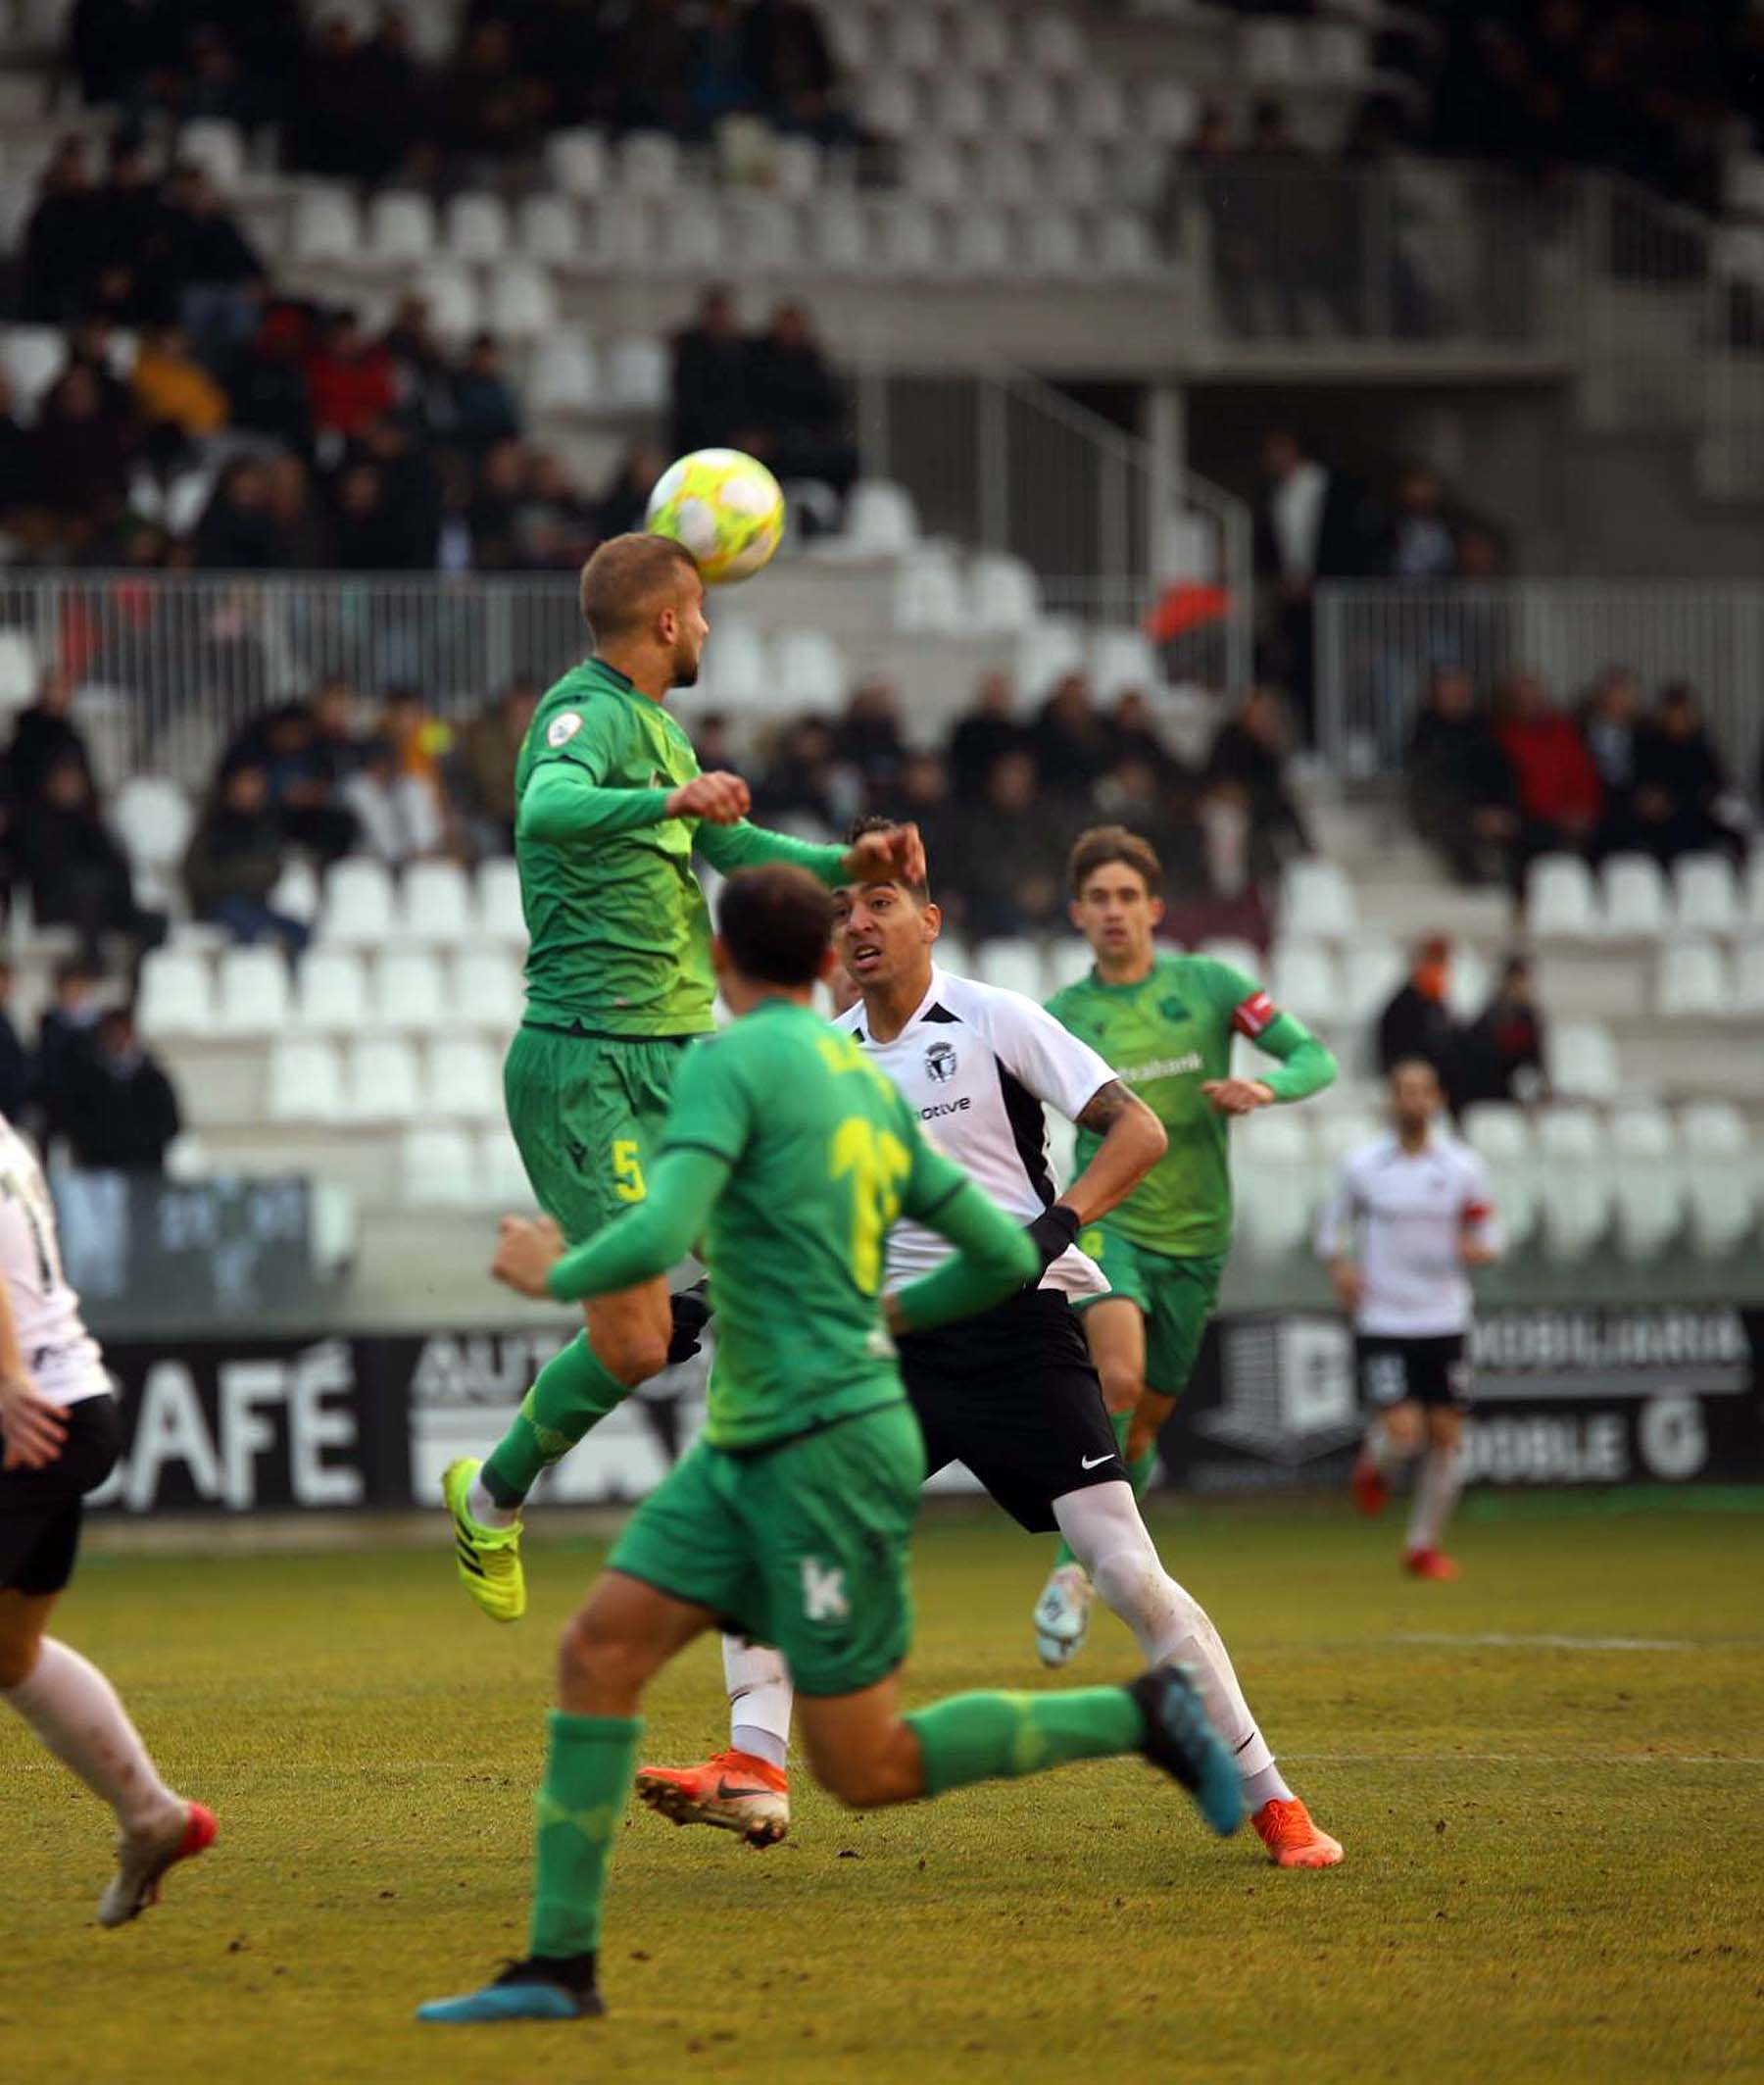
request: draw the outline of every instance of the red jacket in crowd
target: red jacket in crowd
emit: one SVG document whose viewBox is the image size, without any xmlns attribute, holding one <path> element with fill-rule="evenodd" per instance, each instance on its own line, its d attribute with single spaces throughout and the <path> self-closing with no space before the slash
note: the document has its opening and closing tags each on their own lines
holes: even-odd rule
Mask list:
<svg viewBox="0 0 1764 2085">
<path fill-rule="evenodd" d="M 1565 716 L 1545 714 L 1527 719 L 1510 719 L 1497 725 L 1497 737 L 1515 772 L 1521 811 L 1526 817 L 1556 824 L 1582 827 L 1597 821 L 1602 802 L 1601 782 L 1578 726 Z"/>
<path fill-rule="evenodd" d="M 332 430 L 353 438 L 383 418 L 396 403 L 397 391 L 393 363 L 384 349 L 375 343 L 355 354 L 338 354 L 322 344 L 308 357 L 306 371 L 315 425 L 319 431 Z"/>
</svg>

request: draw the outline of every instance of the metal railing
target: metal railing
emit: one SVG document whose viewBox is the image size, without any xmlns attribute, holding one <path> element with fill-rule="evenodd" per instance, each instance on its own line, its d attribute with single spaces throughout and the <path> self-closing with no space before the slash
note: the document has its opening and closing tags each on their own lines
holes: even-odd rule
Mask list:
<svg viewBox="0 0 1764 2085">
<path fill-rule="evenodd" d="M 1252 549 L 1250 512 L 1239 498 L 1191 473 L 1170 472 L 1154 448 L 1027 372 L 1007 368 L 909 375 L 878 367 L 861 370 L 856 380 L 856 420 L 867 471 L 902 484 L 912 494 L 925 532 L 1020 559 L 1038 573 L 1049 609 L 1088 621 L 1138 627 L 1173 585 L 1200 582 L 1223 594 L 1223 612 L 1187 631 L 1172 647 L 1173 670 L 1213 687 L 1243 686 L 1250 676 L 1252 645 Z"/>
<path fill-rule="evenodd" d="M 1462 666 L 1484 696 L 1504 677 L 1521 670 L 1539 672 L 1559 700 L 1572 703 L 1608 666 L 1626 666 L 1651 690 L 1668 680 L 1686 679 L 1696 688 L 1710 728 L 1732 771 L 1748 780 L 1754 770 L 1764 708 L 1764 583 L 1567 581 L 1417 586 L 1335 583 L 1317 588 L 1318 742 L 1323 755 L 1347 774 L 1389 773 L 1399 768 L 1410 725 L 1435 668 Z"/>
</svg>

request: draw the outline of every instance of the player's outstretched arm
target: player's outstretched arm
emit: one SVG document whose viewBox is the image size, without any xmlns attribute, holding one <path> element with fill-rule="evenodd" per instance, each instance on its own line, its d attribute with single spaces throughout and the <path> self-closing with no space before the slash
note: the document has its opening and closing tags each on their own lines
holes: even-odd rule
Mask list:
<svg viewBox="0 0 1764 2085">
<path fill-rule="evenodd" d="M 915 1170 L 913 1186 L 919 1192 L 908 1200 L 907 1213 L 940 1234 L 957 1250 L 935 1270 L 891 1296 L 888 1306 L 889 1327 L 896 1332 L 920 1331 L 988 1309 L 1032 1280 L 1041 1272 L 1041 1258 L 1028 1234 L 948 1161 L 927 1151 Z"/>
<path fill-rule="evenodd" d="M 781 861 L 806 869 L 829 887 L 874 880 L 922 881 L 926 871 L 922 841 L 915 825 L 898 825 L 866 834 L 852 846 L 821 845 L 754 825 L 744 819 L 718 830 L 701 828 L 697 848 L 720 873 L 729 874 L 746 868 Z"/>
<path fill-rule="evenodd" d="M 522 793 L 516 819 L 516 836 L 554 843 L 581 842 L 645 829 L 677 818 L 701 820 L 706 830 L 741 819 L 748 806 L 747 785 L 736 775 L 720 772 L 703 773 L 677 788 L 610 788 L 598 783 L 584 767 L 574 761 L 557 760 L 541 765 Z"/>
<path fill-rule="evenodd" d="M 1073 1230 L 1098 1220 L 1124 1200 L 1151 1171 L 1167 1150 L 1167 1134 L 1153 1112 L 1119 1080 L 1110 1080 L 1097 1091 L 1075 1118 L 1078 1128 L 1102 1139 L 1087 1167 L 1058 1197 L 1056 1207 L 1070 1208 L 1076 1219 Z"/>
<path fill-rule="evenodd" d="M 574 1250 L 564 1250 L 554 1228 L 506 1217 L 493 1273 L 524 1293 L 574 1303 L 634 1287 L 668 1271 L 690 1252 L 703 1230 L 729 1175 L 730 1162 L 698 1149 L 664 1151 L 652 1168 L 649 1199 Z"/>
</svg>

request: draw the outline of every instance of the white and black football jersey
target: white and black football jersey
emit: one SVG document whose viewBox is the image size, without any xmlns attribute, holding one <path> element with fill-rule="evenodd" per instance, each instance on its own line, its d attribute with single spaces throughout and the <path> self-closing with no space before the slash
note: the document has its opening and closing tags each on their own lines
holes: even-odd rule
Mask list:
<svg viewBox="0 0 1764 2085">
<path fill-rule="evenodd" d="M 893 1078 L 940 1148 L 1006 1213 L 1029 1222 L 1057 1197 L 1050 1162 L 1043 1103 L 1074 1119 L 1115 1075 L 1102 1058 L 1029 998 L 934 968 L 925 998 L 897 1037 L 884 1044 L 870 1039 L 861 1003 L 837 1019 Z M 902 1221 L 889 1233 L 885 1285 L 893 1290 L 934 1268 L 950 1256 L 947 1241 L 919 1224 Z M 1050 1266 L 1041 1284 L 1078 1297 L 1106 1293 L 1108 1282 L 1093 1261 L 1073 1247 Z"/>
<path fill-rule="evenodd" d="M 5 1280 L 20 1351 L 35 1384 L 45 1398 L 64 1407 L 110 1390 L 98 1347 L 87 1332 L 80 1316 L 78 1299 L 62 1271 L 54 1207 L 38 1162 L 29 1145 L 10 1123 L 0 1117 L 0 1274 Z"/>
<path fill-rule="evenodd" d="M 1481 1159 L 1464 1144 L 1436 1128 L 1419 1152 L 1406 1152 L 1394 1132 L 1348 1155 L 1318 1223 L 1317 1251 L 1324 1259 L 1358 1249 L 1362 1294 L 1354 1324 L 1362 1334 L 1396 1337 L 1438 1337 L 1465 1333 L 1471 1322 L 1474 1293 L 1461 1252 L 1466 1236 L 1498 1250 L 1500 1239 L 1489 1175 Z"/>
</svg>

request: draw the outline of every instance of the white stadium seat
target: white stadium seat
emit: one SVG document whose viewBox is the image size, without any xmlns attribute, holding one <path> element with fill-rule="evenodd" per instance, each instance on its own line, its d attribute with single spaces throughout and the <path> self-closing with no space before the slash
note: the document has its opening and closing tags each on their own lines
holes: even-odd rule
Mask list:
<svg viewBox="0 0 1764 2085">
<path fill-rule="evenodd" d="M 889 480 L 864 478 L 854 484 L 847 506 L 846 538 L 853 549 L 865 555 L 888 556 L 904 554 L 915 547 L 919 536 L 918 519 L 910 494 L 902 486 Z"/>
<path fill-rule="evenodd" d="M 967 603 L 960 576 L 948 553 L 922 549 L 901 562 L 894 580 L 893 621 L 896 628 L 906 632 L 953 633 L 963 628 L 967 614 Z"/>
<path fill-rule="evenodd" d="M 607 188 L 609 177 L 609 159 L 605 136 L 597 130 L 579 128 L 555 132 L 547 140 L 545 153 L 548 171 L 555 185 L 566 195 L 577 198 L 597 196 Z"/>
<path fill-rule="evenodd" d="M 1316 24 L 1310 27 L 1308 40 L 1311 66 L 1318 79 L 1347 82 L 1360 79 L 1369 70 L 1366 33 L 1361 26 L 1350 24 Z"/>
<path fill-rule="evenodd" d="M 808 246 L 816 266 L 825 273 L 843 275 L 860 273 L 868 268 L 871 245 L 868 223 L 863 207 L 853 194 L 837 192 L 815 198 L 808 213 Z"/>
<path fill-rule="evenodd" d="M 387 1037 L 360 1038 L 350 1051 L 345 1083 L 343 1115 L 356 1121 L 411 1120 L 423 1111 L 419 1108 L 419 1069 L 415 1050 L 404 1040 Z"/>
<path fill-rule="evenodd" d="M 803 136 L 780 136 L 772 143 L 770 169 L 772 190 L 779 198 L 798 203 L 808 202 L 820 192 L 824 176 L 823 155 L 816 141 Z"/>
<path fill-rule="evenodd" d="M 1043 963 L 1040 950 L 1034 941 L 1026 937 L 1005 937 L 988 940 L 976 951 L 983 981 L 999 988 L 1017 992 L 1040 1002 L 1043 996 Z"/>
<path fill-rule="evenodd" d="M 1754 938 L 1740 942 L 1735 953 L 1735 987 L 1734 1010 L 1737 1015 L 1756 1016 L 1764 1013 L 1764 939 Z"/>
<path fill-rule="evenodd" d="M 1268 987 L 1275 1004 L 1307 1023 L 1321 1023 L 1333 1018 L 1340 1012 L 1342 993 L 1336 967 L 1328 950 L 1321 942 L 1288 939 L 1275 944 Z"/>
<path fill-rule="evenodd" d="M 521 906 L 518 869 L 512 858 L 500 857 L 483 862 L 476 870 L 476 933 L 480 938 L 523 950 L 528 939 Z"/>
<path fill-rule="evenodd" d="M 1532 1164 L 1538 1147 L 1530 1120 L 1523 1110 L 1509 1103 L 1486 1102 L 1474 1104 L 1465 1111 L 1464 1127 L 1467 1142 L 1491 1165 L 1516 1166 Z"/>
<path fill-rule="evenodd" d="M 531 1209 L 535 1200 L 519 1153 L 506 1122 L 497 1122 L 479 1131 L 477 1141 L 477 1170 L 480 1198 L 485 1206 L 507 1214 Z"/>
<path fill-rule="evenodd" d="M 445 341 L 458 343 L 481 329 L 483 322 L 482 302 L 470 275 L 455 266 L 437 266 L 426 269 L 415 281 L 415 291 L 426 304 L 432 328 Z"/>
<path fill-rule="evenodd" d="M 1063 618 L 1043 617 L 1021 634 L 1017 648 L 1015 675 L 1025 701 L 1033 705 L 1045 699 L 1057 679 L 1068 673 L 1085 670 L 1087 660 L 1086 642 L 1078 623 Z"/>
<path fill-rule="evenodd" d="M 1125 91 L 1113 75 L 1092 71 L 1079 80 L 1076 88 L 1073 115 L 1078 134 L 1097 142 L 1113 143 L 1127 134 L 1129 120 Z"/>
<path fill-rule="evenodd" d="M 484 288 L 484 316 L 498 340 L 545 340 L 557 324 L 557 296 L 548 273 L 533 261 L 508 261 L 493 269 Z"/>
<path fill-rule="evenodd" d="M 318 918 L 321 907 L 322 895 L 317 871 L 305 858 L 296 856 L 287 859 L 270 895 L 269 903 L 271 910 L 311 925 Z"/>
<path fill-rule="evenodd" d="M 911 198 L 891 198 L 877 205 L 873 219 L 875 234 L 870 263 L 881 275 L 912 277 L 939 273 L 944 269 L 937 223 L 929 208 Z"/>
<path fill-rule="evenodd" d="M 1013 59 L 1013 29 L 1000 9 L 986 5 L 963 4 L 953 22 L 956 61 L 970 72 L 992 76 L 1008 71 Z"/>
<path fill-rule="evenodd" d="M 975 278 L 1000 277 L 1016 272 L 1009 226 L 1003 213 L 986 205 L 974 205 L 956 215 L 952 235 L 951 261 L 954 272 L 959 276 Z"/>
<path fill-rule="evenodd" d="M 315 1039 L 279 1039 L 270 1057 L 268 1111 L 272 1121 L 335 1121 L 343 1117 L 343 1080 L 338 1054 L 329 1043 Z"/>
<path fill-rule="evenodd" d="M 1604 1154 L 1601 1124 L 1589 1111 L 1577 1109 L 1547 1110 L 1539 1125 L 1540 1173 L 1539 1184 L 1544 1224 L 1552 1252 L 1562 1259 L 1582 1259 L 1608 1230 L 1614 1210 L 1612 1184 Z"/>
<path fill-rule="evenodd" d="M 1075 78 L 1086 70 L 1088 52 L 1083 32 L 1069 14 L 1051 7 L 1040 10 L 1030 21 L 1024 48 L 1029 63 L 1037 73 Z"/>
<path fill-rule="evenodd" d="M 1592 873 L 1586 863 L 1577 856 L 1558 854 L 1539 857 L 1530 868 L 1527 885 L 1527 919 L 1531 933 L 1538 938 L 1587 939 L 1598 933 L 1599 921 Z"/>
<path fill-rule="evenodd" d="M 376 968 L 373 1001 L 375 1026 L 385 1029 L 425 1034 L 437 1032 L 450 1022 L 440 958 L 429 949 L 399 946 L 383 953 Z"/>
<path fill-rule="evenodd" d="M 624 186 L 632 193 L 653 198 L 670 198 L 680 185 L 681 158 L 679 142 L 669 133 L 658 131 L 631 131 L 621 140 L 618 152 L 620 177 Z"/>
<path fill-rule="evenodd" d="M 520 1022 L 524 995 L 519 968 L 511 955 L 502 950 L 485 949 L 466 952 L 455 959 L 451 986 L 447 996 L 448 1018 L 463 1024 L 504 1035 L 511 1033 Z"/>
<path fill-rule="evenodd" d="M 1342 968 L 1340 1015 L 1347 1019 L 1363 1024 L 1375 1020 L 1406 977 L 1407 966 L 1400 950 L 1393 940 L 1356 936 L 1345 949 Z"/>
<path fill-rule="evenodd" d="M 466 192 L 452 197 L 444 213 L 444 239 L 449 258 L 461 264 L 491 264 L 507 258 L 513 241 L 508 209 L 500 197 L 484 192 Z"/>
<path fill-rule="evenodd" d="M 177 136 L 176 151 L 180 162 L 201 167 L 223 196 L 232 194 L 238 187 L 247 168 L 244 137 L 236 124 L 220 119 L 193 119 L 183 124 Z"/>
<path fill-rule="evenodd" d="M 354 1035 L 364 1027 L 368 1014 L 367 978 L 362 958 L 353 950 L 317 947 L 304 957 L 295 985 L 294 1020 L 298 1029 L 310 1032 Z"/>
<path fill-rule="evenodd" d="M 1051 206 L 1024 213 L 1021 245 L 1028 273 L 1043 278 L 1063 279 L 1089 272 L 1096 263 L 1095 243 L 1082 229 L 1073 212 Z"/>
<path fill-rule="evenodd" d="M 606 368 L 610 399 L 623 410 L 641 412 L 659 411 L 667 399 L 670 377 L 668 354 L 665 343 L 651 336 L 627 336 L 614 341 L 609 351 Z"/>
<path fill-rule="evenodd" d="M 1622 1079 L 1615 1045 L 1608 1029 L 1596 1022 L 1561 1022 L 1551 1024 L 1545 1033 L 1550 1085 L 1557 1094 L 1584 1100 L 1607 1102 L 1616 1100 Z"/>
<path fill-rule="evenodd" d="M 930 8 L 910 5 L 894 6 L 884 17 L 883 49 L 877 54 L 881 61 L 906 72 L 929 75 L 938 73 L 948 60 L 939 19 Z"/>
<path fill-rule="evenodd" d="M 800 265 L 802 246 L 801 212 L 774 194 L 747 194 L 730 197 L 724 208 L 724 249 L 717 259 L 725 270 L 731 264 L 744 274 L 779 274 Z"/>
<path fill-rule="evenodd" d="M 970 565 L 968 618 L 975 628 L 987 633 L 1017 633 L 1033 626 L 1040 613 L 1039 586 L 1032 568 L 1023 561 L 999 552 L 977 555 Z"/>
<path fill-rule="evenodd" d="M 772 698 L 771 675 L 763 643 L 753 626 L 745 621 L 719 622 L 713 643 L 706 650 L 704 686 L 707 697 L 739 713 L 765 710 Z"/>
<path fill-rule="evenodd" d="M 296 263 L 313 264 L 350 263 L 358 258 L 363 244 L 359 216 L 353 200 L 344 192 L 328 190 L 304 194 L 295 205 L 291 233 L 291 257 Z"/>
<path fill-rule="evenodd" d="M 25 706 L 34 698 L 41 676 L 36 651 L 30 639 L 21 631 L 0 630 L 0 706 L 9 709 Z"/>
<path fill-rule="evenodd" d="M 1048 945 L 1044 962 L 1044 998 L 1089 975 L 1094 966 L 1093 952 L 1082 938 L 1072 934 L 1062 934 Z"/>
<path fill-rule="evenodd" d="M 1250 79 L 1259 81 L 1294 80 L 1304 71 L 1304 50 L 1297 28 L 1289 23 L 1258 22 L 1246 25 L 1243 43 L 1243 69 Z"/>
<path fill-rule="evenodd" d="M 1103 215 L 1097 232 L 1097 269 L 1104 276 L 1136 278 L 1156 273 L 1160 257 L 1149 223 L 1138 211 L 1112 210 Z"/>
<path fill-rule="evenodd" d="M 1735 869 L 1725 856 L 1712 853 L 1686 854 L 1673 867 L 1675 926 L 1682 932 L 1728 935 L 1740 932 L 1744 920 Z"/>
<path fill-rule="evenodd" d="M 1707 1160 L 1725 1160 L 1732 1165 L 1749 1157 L 1750 1139 L 1745 1117 L 1732 1102 L 1706 1101 L 1688 1104 L 1679 1115 L 1680 1139 L 1687 1156 Z"/>
<path fill-rule="evenodd" d="M 1022 208 L 1033 207 L 1041 193 L 1041 179 L 1032 154 L 1027 146 L 1006 136 L 989 140 L 984 150 L 977 153 L 973 190 L 982 200 L 996 205 Z"/>
<path fill-rule="evenodd" d="M 142 963 L 137 1012 L 140 1030 L 150 1039 L 171 1035 L 203 1034 L 214 1025 L 214 1010 L 209 964 L 201 955 L 172 946 L 150 953 Z"/>
<path fill-rule="evenodd" d="M 463 1129 L 440 1124 L 409 1129 L 403 1142 L 401 1169 L 404 1201 L 413 1208 L 472 1208 L 479 1200 L 476 1155 L 471 1137 Z"/>
<path fill-rule="evenodd" d="M 338 945 L 368 948 L 376 947 L 393 938 L 395 908 L 392 879 L 383 863 L 360 857 L 340 861 L 328 873 L 321 931 L 324 939 Z"/>
<path fill-rule="evenodd" d="M 1669 922 L 1668 890 L 1663 870 L 1653 858 L 1637 854 L 1613 855 L 1603 866 L 1604 932 L 1612 938 L 1629 939 L 1656 939 L 1666 932 Z"/>
<path fill-rule="evenodd" d="M 1711 941 L 1697 936 L 1669 942 L 1662 951 L 1659 974 L 1659 1012 L 1666 1017 L 1725 1017 L 1735 1008 L 1735 983 L 1723 952 Z"/>
<path fill-rule="evenodd" d="M 945 74 L 934 81 L 929 94 L 926 120 L 933 134 L 970 143 L 981 140 L 989 129 L 990 118 L 987 95 L 980 81 L 974 77 L 957 72 Z"/>
<path fill-rule="evenodd" d="M 1315 856 L 1290 862 L 1284 873 L 1280 910 L 1281 926 L 1287 934 L 1341 939 L 1351 937 L 1357 927 L 1357 908 L 1352 886 L 1339 865 Z"/>
<path fill-rule="evenodd" d="M 724 252 L 727 233 L 724 217 L 712 197 L 689 190 L 677 197 L 669 208 L 659 215 L 659 239 L 652 257 L 652 265 L 663 273 L 697 276 L 713 271 Z"/>
<path fill-rule="evenodd" d="M 1314 1164 L 1333 1182 L 1333 1175 L 1347 1158 L 1375 1141 L 1388 1126 L 1372 1114 L 1358 1110 L 1324 1108 L 1317 1113 L 1311 1124 Z"/>
<path fill-rule="evenodd" d="M 1764 933 L 1764 845 L 1753 847 L 1748 861 L 1744 880 L 1743 907 L 1744 926 Z"/>
<path fill-rule="evenodd" d="M 470 1038 L 452 1037 L 438 1041 L 431 1047 L 424 1104 L 432 1115 L 479 1123 L 493 1121 L 503 1113 L 504 1103 L 498 1065 L 492 1052 L 484 1042 Z"/>
<path fill-rule="evenodd" d="M 1196 950 L 1197 954 L 1232 968 L 1252 979 L 1259 979 L 1264 968 L 1263 959 L 1253 944 L 1245 939 L 1229 936 L 1215 936 L 1202 941 Z"/>
<path fill-rule="evenodd" d="M 872 68 L 862 81 L 858 98 L 859 118 L 864 128 L 882 138 L 899 141 L 906 138 L 921 127 L 919 97 L 911 80 L 902 73 Z"/>
<path fill-rule="evenodd" d="M 194 814 L 186 793 L 174 782 L 161 776 L 131 776 L 118 792 L 112 808 L 112 821 L 134 867 L 152 875 L 163 875 L 182 860 L 193 827 Z"/>
<path fill-rule="evenodd" d="M 216 1029 L 229 1035 L 273 1035 L 288 1025 L 291 993 L 288 964 L 277 947 L 235 947 L 224 950 L 220 960 L 216 1013 Z"/>
<path fill-rule="evenodd" d="M 583 229 L 577 213 L 569 197 L 551 193 L 525 197 L 518 208 L 517 249 L 526 259 L 547 266 L 571 267 L 580 261 L 583 250 Z"/>
<path fill-rule="evenodd" d="M 1055 135 L 1060 128 L 1062 118 L 1054 96 L 1047 81 L 1037 74 L 1020 73 L 1009 79 L 1004 91 L 1002 107 L 1002 128 L 1004 133 L 1031 142 L 1042 142 Z"/>
<path fill-rule="evenodd" d="M 400 933 L 411 941 L 426 945 L 453 944 L 467 938 L 471 930 L 470 890 L 465 870 L 453 861 L 438 860 L 414 863 L 406 872 L 401 895 Z"/>
<path fill-rule="evenodd" d="M 1452 948 L 1446 1001 L 1451 1013 L 1462 1021 L 1474 1021 L 1485 1012 L 1493 993 L 1493 975 L 1488 959 L 1472 945 L 1463 942 Z"/>
<path fill-rule="evenodd" d="M 1188 143 L 1195 129 L 1200 108 L 1200 95 L 1188 81 L 1167 77 L 1151 80 L 1142 88 L 1135 125 L 1143 136 L 1163 145 L 1180 147 Z"/>
<path fill-rule="evenodd" d="M 1757 1212 L 1754 1182 L 1737 1167 L 1715 1165 L 1690 1166 L 1685 1180 L 1690 1233 L 1698 1252 L 1708 1257 L 1721 1257 L 1733 1252 L 1751 1237 Z"/>
<path fill-rule="evenodd" d="M 564 327 L 539 340 L 526 384 L 529 403 L 536 413 L 589 413 L 599 404 L 603 392 L 599 363 L 591 344 L 574 328 Z"/>
<path fill-rule="evenodd" d="M 1102 629 L 1090 640 L 1089 670 L 1097 700 L 1110 704 L 1129 691 L 1147 692 L 1160 683 L 1162 676 L 1155 653 L 1144 633 L 1130 628 Z"/>
<path fill-rule="evenodd" d="M 54 383 L 68 363 L 67 336 L 57 328 L 35 325 L 13 325 L 0 328 L 0 359 L 21 407 L 30 418 L 41 395 Z"/>
<path fill-rule="evenodd" d="M 1080 209 L 1100 208 L 1111 200 L 1102 161 L 1095 147 L 1079 138 L 1062 136 L 1046 153 L 1044 167 L 1048 194 L 1055 200 Z"/>
<path fill-rule="evenodd" d="M 844 705 L 848 675 L 836 641 L 824 631 L 805 629 L 780 632 L 771 647 L 773 692 L 778 705 L 787 711 L 832 716 Z"/>
<path fill-rule="evenodd" d="M 436 248 L 435 205 L 425 194 L 402 191 L 385 191 L 372 198 L 368 213 L 368 238 L 365 252 L 358 257 L 376 267 L 404 267 L 427 262 Z"/>
</svg>

